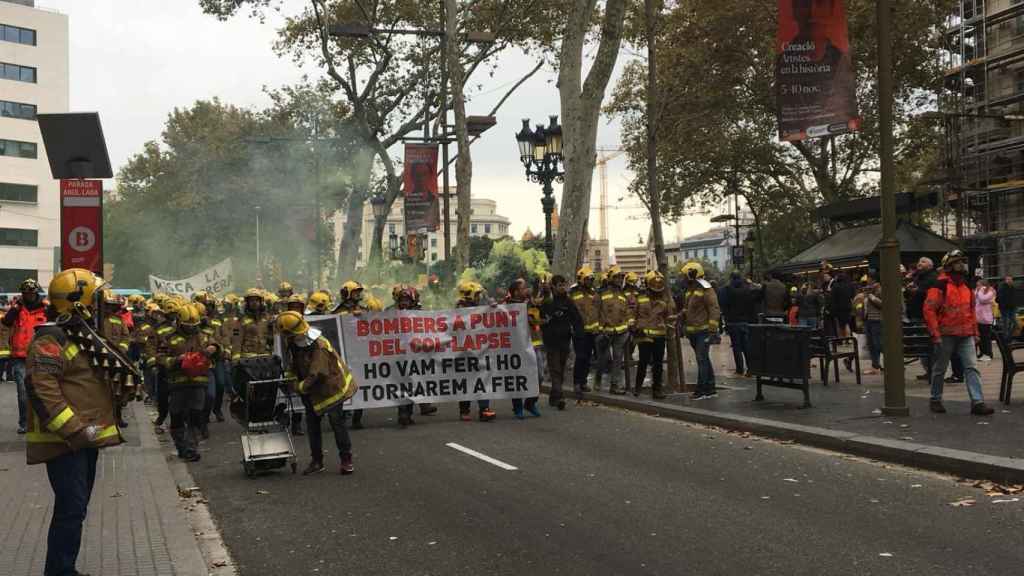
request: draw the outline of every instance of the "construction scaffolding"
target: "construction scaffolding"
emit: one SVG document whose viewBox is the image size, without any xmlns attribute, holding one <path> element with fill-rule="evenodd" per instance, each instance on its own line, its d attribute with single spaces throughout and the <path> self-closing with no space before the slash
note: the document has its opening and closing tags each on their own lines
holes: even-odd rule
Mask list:
<svg viewBox="0 0 1024 576">
<path fill-rule="evenodd" d="M 941 95 L 940 107 L 945 124 L 946 139 L 945 158 L 947 170 L 943 232 L 980 257 L 979 264 L 985 277 L 1024 276 L 1024 0 L 961 0 L 957 12 L 947 19 L 943 56 L 945 89 Z"/>
</svg>

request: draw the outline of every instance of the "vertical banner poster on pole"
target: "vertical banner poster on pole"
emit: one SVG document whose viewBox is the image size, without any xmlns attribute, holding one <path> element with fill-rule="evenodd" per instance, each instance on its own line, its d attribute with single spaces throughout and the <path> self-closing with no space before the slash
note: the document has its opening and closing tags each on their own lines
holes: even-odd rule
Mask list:
<svg viewBox="0 0 1024 576">
<path fill-rule="evenodd" d="M 405 229 L 407 234 L 424 229 L 430 232 L 436 231 L 440 220 L 439 200 L 437 176 L 438 145 L 406 144 L 403 176 Z"/>
<path fill-rule="evenodd" d="M 102 226 L 102 180 L 62 179 L 60 183 L 61 211 L 60 223 L 61 233 L 61 269 L 82 268 L 87 269 L 98 275 L 103 274 Z"/>
<path fill-rule="evenodd" d="M 776 93 L 778 112 L 779 136 L 781 141 L 797 141 L 811 138 L 841 134 L 858 130 L 862 124 L 857 109 L 855 81 L 847 23 L 843 0 L 778 0 L 779 22 L 776 43 Z"/>
</svg>

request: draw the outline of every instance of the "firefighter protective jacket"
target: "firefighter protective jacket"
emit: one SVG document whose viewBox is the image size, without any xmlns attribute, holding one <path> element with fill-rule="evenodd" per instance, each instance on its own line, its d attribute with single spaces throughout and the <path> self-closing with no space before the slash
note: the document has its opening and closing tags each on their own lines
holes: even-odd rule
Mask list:
<svg viewBox="0 0 1024 576">
<path fill-rule="evenodd" d="M 570 297 L 579 312 L 583 322 L 583 328 L 586 333 L 595 334 L 601 332 L 601 322 L 599 308 L 599 302 L 597 292 L 591 288 L 587 288 L 578 284 L 572 287 L 570 291 Z"/>
<path fill-rule="evenodd" d="M 265 316 L 252 316 L 247 314 L 239 320 L 238 326 L 234 331 L 231 346 L 232 360 L 237 361 L 241 359 L 269 356 L 273 350 L 273 339 L 272 320 Z"/>
<path fill-rule="evenodd" d="M 291 346 L 292 371 L 297 376 L 296 392 L 309 397 L 312 406 L 317 415 L 321 415 L 340 405 L 354 394 L 357 388 L 352 374 L 326 338 L 321 336 L 313 343 L 305 348 Z"/>
<path fill-rule="evenodd" d="M 961 279 L 956 281 L 944 272 L 938 276 L 938 281 L 929 288 L 923 309 L 924 316 L 929 332 L 933 339 L 937 339 L 941 336 L 957 336 L 962 337 L 979 335 L 974 310 L 974 295 L 969 286 Z"/>
<path fill-rule="evenodd" d="M 607 287 L 600 295 L 599 316 L 602 330 L 605 334 L 616 335 L 627 332 L 633 320 L 632 312 L 628 298 L 622 290 L 616 287 Z"/>
<path fill-rule="evenodd" d="M 700 279 L 686 288 L 683 298 L 683 308 L 682 312 L 685 330 L 687 334 L 693 334 L 710 331 L 716 333 L 719 327 L 721 313 L 717 297 L 713 288 L 707 281 Z"/>
<path fill-rule="evenodd" d="M 648 292 L 637 296 L 635 307 L 636 322 L 635 327 L 637 332 L 643 340 L 649 341 L 655 338 L 664 338 L 667 333 L 667 329 L 670 323 L 669 319 L 672 309 L 672 305 L 663 294 Z"/>
<path fill-rule="evenodd" d="M 189 376 L 181 368 L 180 361 L 182 355 L 192 352 L 206 353 L 206 347 L 210 344 L 215 344 L 199 329 L 193 334 L 188 334 L 180 329 L 175 331 L 166 339 L 166 349 L 157 355 L 157 362 L 167 370 L 168 389 L 173 390 L 184 388 L 205 388 L 209 380 L 206 374 L 199 376 Z"/>
<path fill-rule="evenodd" d="M 40 326 L 30 345 L 26 362 L 26 390 L 29 402 L 26 456 L 28 464 L 43 463 L 80 448 L 113 446 L 124 442 L 115 422 L 113 398 L 102 369 L 94 367 L 87 354 L 61 327 L 50 324 Z M 95 435 L 90 439 L 85 429 L 93 425 Z"/>
</svg>

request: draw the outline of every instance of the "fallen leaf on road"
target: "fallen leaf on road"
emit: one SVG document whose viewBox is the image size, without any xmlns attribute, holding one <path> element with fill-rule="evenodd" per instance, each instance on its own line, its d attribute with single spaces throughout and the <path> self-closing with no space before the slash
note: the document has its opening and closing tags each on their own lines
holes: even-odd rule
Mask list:
<svg viewBox="0 0 1024 576">
<path fill-rule="evenodd" d="M 396 536 L 390 536 L 389 539 L 391 541 L 397 540 L 399 538 Z"/>
<path fill-rule="evenodd" d="M 799 483 L 799 480 L 792 478 L 786 478 L 782 480 L 786 482 L 796 483 Z"/>
<path fill-rule="evenodd" d="M 761 499 L 764 500 L 769 500 L 770 498 L 770 496 L 761 496 Z"/>
<path fill-rule="evenodd" d="M 185 498 L 190 498 L 194 495 L 199 492 L 200 488 L 196 486 L 185 488 L 178 486 L 178 492 L 180 497 Z"/>
<path fill-rule="evenodd" d="M 920 488 L 923 486 L 920 484 L 914 484 L 909 487 L 913 489 L 916 488 Z"/>
<path fill-rule="evenodd" d="M 270 493 L 269 491 L 261 489 L 258 489 L 256 492 L 257 495 L 269 495 Z"/>
<path fill-rule="evenodd" d="M 212 563 L 212 566 L 217 568 L 226 566 L 229 564 L 225 561 L 223 560 L 219 560 Z"/>
<path fill-rule="evenodd" d="M 913 441 L 914 439 L 913 437 L 907 436 L 903 436 L 899 439 L 906 441 Z"/>
<path fill-rule="evenodd" d="M 887 425 L 895 423 L 892 421 L 883 421 L 882 423 Z"/>
<path fill-rule="evenodd" d="M 879 553 L 879 556 L 882 557 L 893 557 L 893 555 L 892 553 L 884 552 L 883 553 Z"/>
<path fill-rule="evenodd" d="M 988 422 L 980 421 L 982 422 L 977 422 L 978 425 L 989 425 L 989 422 Z"/>
<path fill-rule="evenodd" d="M 1001 410 L 1001 413 L 1006 414 L 1008 414 L 1012 412 L 1009 410 Z"/>
<path fill-rule="evenodd" d="M 753 449 L 752 446 L 744 446 L 744 450 L 751 450 Z"/>
<path fill-rule="evenodd" d="M 950 506 L 957 507 L 970 507 L 975 506 L 976 500 L 968 498 L 960 500 L 950 503 Z"/>
<path fill-rule="evenodd" d="M 110 498 L 119 498 L 124 496 L 123 492 L 117 491 L 110 496 Z"/>
<path fill-rule="evenodd" d="M 908 424 L 900 424 L 899 427 L 902 428 L 908 428 L 911 426 Z"/>
<path fill-rule="evenodd" d="M 870 502 L 873 503 L 878 503 L 881 502 L 877 499 L 870 499 Z"/>
<path fill-rule="evenodd" d="M 437 543 L 436 541 L 432 541 L 427 544 L 430 546 L 436 545 Z"/>
<path fill-rule="evenodd" d="M 1018 498 L 1011 498 L 1009 499 L 1000 499 L 992 500 L 993 504 L 1017 502 L 1021 500 Z"/>
<path fill-rule="evenodd" d="M 882 411 L 883 410 L 875 408 L 871 413 L 875 415 L 881 415 L 882 413 Z"/>
</svg>

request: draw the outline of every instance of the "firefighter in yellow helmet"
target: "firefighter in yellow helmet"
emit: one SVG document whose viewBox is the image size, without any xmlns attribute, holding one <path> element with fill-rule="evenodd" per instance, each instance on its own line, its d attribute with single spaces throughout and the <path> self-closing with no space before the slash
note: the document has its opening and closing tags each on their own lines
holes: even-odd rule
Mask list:
<svg viewBox="0 0 1024 576">
<path fill-rule="evenodd" d="M 166 369 L 169 391 L 170 432 L 180 459 L 191 462 L 198 461 L 200 457 L 197 448 L 203 425 L 202 421 L 211 367 L 221 353 L 221 347 L 202 331 L 201 322 L 202 312 L 197 304 L 188 303 L 178 307 L 175 312 L 175 330 L 167 340 L 167 347 L 157 355 L 157 362 Z"/>
<path fill-rule="evenodd" d="M 330 313 L 332 304 L 331 299 L 331 294 L 323 290 L 319 290 L 310 295 L 307 308 L 307 313 L 321 315 Z"/>
<path fill-rule="evenodd" d="M 603 360 L 610 363 L 608 372 L 610 377 L 609 390 L 611 394 L 626 394 L 629 390 L 630 384 L 627 380 L 622 388 L 625 377 L 625 353 L 629 336 L 629 329 L 633 322 L 630 304 L 624 290 L 625 275 L 618 266 L 613 266 L 608 270 L 606 286 L 600 295 L 599 309 L 605 344 L 604 349 L 599 345 L 599 354 Z M 595 390 L 600 389 L 601 371 L 600 366 L 595 381 Z"/>
<path fill-rule="evenodd" d="M 305 315 L 306 305 L 305 299 L 299 294 L 293 294 L 286 299 L 285 300 L 285 311 L 294 311 Z"/>
<path fill-rule="evenodd" d="M 712 286 L 704 277 L 704 271 L 699 262 L 691 261 L 683 266 L 682 273 L 685 284 L 681 313 L 685 332 L 695 352 L 698 366 L 698 378 L 696 391 L 692 394 L 695 401 L 717 396 L 714 370 L 710 357 L 710 347 L 718 337 L 719 321 L 721 314 L 716 293 Z"/>
<path fill-rule="evenodd" d="M 569 289 L 569 296 L 580 315 L 582 324 L 582 334 L 574 337 L 575 362 L 573 372 L 573 385 L 578 400 L 582 400 L 582 393 L 589 391 L 587 381 L 596 347 L 596 339 L 600 332 L 600 326 L 598 295 L 595 286 L 595 275 L 593 269 L 588 266 L 583 266 L 576 273 L 576 284 Z"/>
<path fill-rule="evenodd" d="M 353 280 L 349 280 L 344 283 L 339 290 L 339 304 L 331 313 L 343 316 L 351 315 L 359 316 L 368 311 L 363 299 L 365 289 L 363 285 Z M 364 409 L 357 409 L 352 412 L 352 429 L 358 430 L 364 427 L 362 420 L 364 415 Z"/>
<path fill-rule="evenodd" d="M 101 293 L 100 333 L 107 341 L 118 348 L 119 352 L 127 358 L 129 355 L 131 332 L 120 315 L 121 307 L 121 302 L 117 295 L 110 289 L 104 289 Z M 135 389 L 126 373 L 122 373 L 111 382 L 115 389 L 115 394 L 125 398 L 134 397 Z M 127 423 L 123 418 L 121 405 L 115 405 L 115 414 L 118 420 L 118 426 L 122 428 L 127 427 Z"/>
<path fill-rule="evenodd" d="M 664 276 L 656 271 L 650 271 L 645 276 L 644 283 L 646 290 L 637 296 L 635 303 L 635 315 L 636 321 L 633 328 L 639 351 L 639 359 L 633 392 L 635 396 L 639 396 L 646 376 L 648 365 L 652 370 L 652 398 L 663 399 L 665 395 L 662 389 L 663 379 L 663 363 L 667 341 L 666 337 L 669 326 L 675 319 L 673 312 L 674 306 L 671 295 L 667 292 Z"/>
<path fill-rule="evenodd" d="M 45 463 L 54 497 L 53 514 L 49 527 L 44 574 L 77 574 L 75 563 L 80 547 L 83 524 L 95 479 L 99 449 L 121 444 L 124 440 L 116 424 L 114 409 L 116 401 L 107 380 L 111 372 L 128 373 L 131 369 L 120 357 L 115 347 L 94 332 L 89 324 L 99 310 L 103 281 L 87 270 L 69 269 L 57 273 L 49 284 L 50 315 L 56 323 L 39 325 L 30 344 L 26 361 L 27 374 L 26 385 L 29 403 L 26 455 L 28 464 Z"/>
<path fill-rule="evenodd" d="M 326 415 L 333 432 L 340 459 L 339 471 L 343 476 L 354 472 L 351 441 L 345 425 L 342 409 L 344 402 L 355 394 L 358 387 L 350 371 L 328 340 L 322 336 L 318 329 L 310 327 L 301 314 L 295 311 L 286 311 L 277 317 L 276 328 L 285 340 L 290 351 L 291 371 L 297 376 L 296 391 L 301 397 L 306 411 L 307 433 L 311 454 L 311 462 L 303 472 L 304 476 L 324 471 L 321 420 Z"/>
<path fill-rule="evenodd" d="M 279 313 L 285 310 L 287 299 L 295 293 L 292 285 L 286 281 L 282 281 L 279 285 L 276 294 L 274 294 L 275 298 L 270 299 L 275 312 Z"/>
<path fill-rule="evenodd" d="M 482 299 L 485 293 L 484 287 L 475 281 L 463 280 L 458 283 L 456 290 L 458 299 L 455 308 L 462 308 L 474 307 L 482 305 Z M 481 422 L 493 421 L 496 417 L 495 411 L 490 408 L 490 401 L 486 399 L 478 400 L 478 417 Z M 460 419 L 464 421 L 471 421 L 471 401 L 465 400 L 459 402 Z"/>
<path fill-rule="evenodd" d="M 230 370 L 229 365 L 232 330 L 225 322 L 223 317 L 219 311 L 216 297 L 211 292 L 203 292 L 197 295 L 196 304 L 202 313 L 201 329 L 210 341 L 218 346 L 221 352 L 213 362 L 211 368 L 211 380 L 207 388 L 206 404 L 204 406 L 202 422 L 202 439 L 208 438 L 208 425 L 211 415 L 215 417 L 217 422 L 225 421 L 222 408 L 226 390 L 229 385 Z"/>
<path fill-rule="evenodd" d="M 422 307 L 419 292 L 415 287 L 407 284 L 396 284 L 392 289 L 393 308 L 399 310 L 420 310 Z M 403 428 L 411 424 L 415 424 L 412 418 L 413 408 L 413 403 L 398 406 L 398 415 L 399 425 Z M 430 403 L 419 403 L 420 414 L 425 416 L 434 414 L 438 411 L 437 407 Z"/>
</svg>

